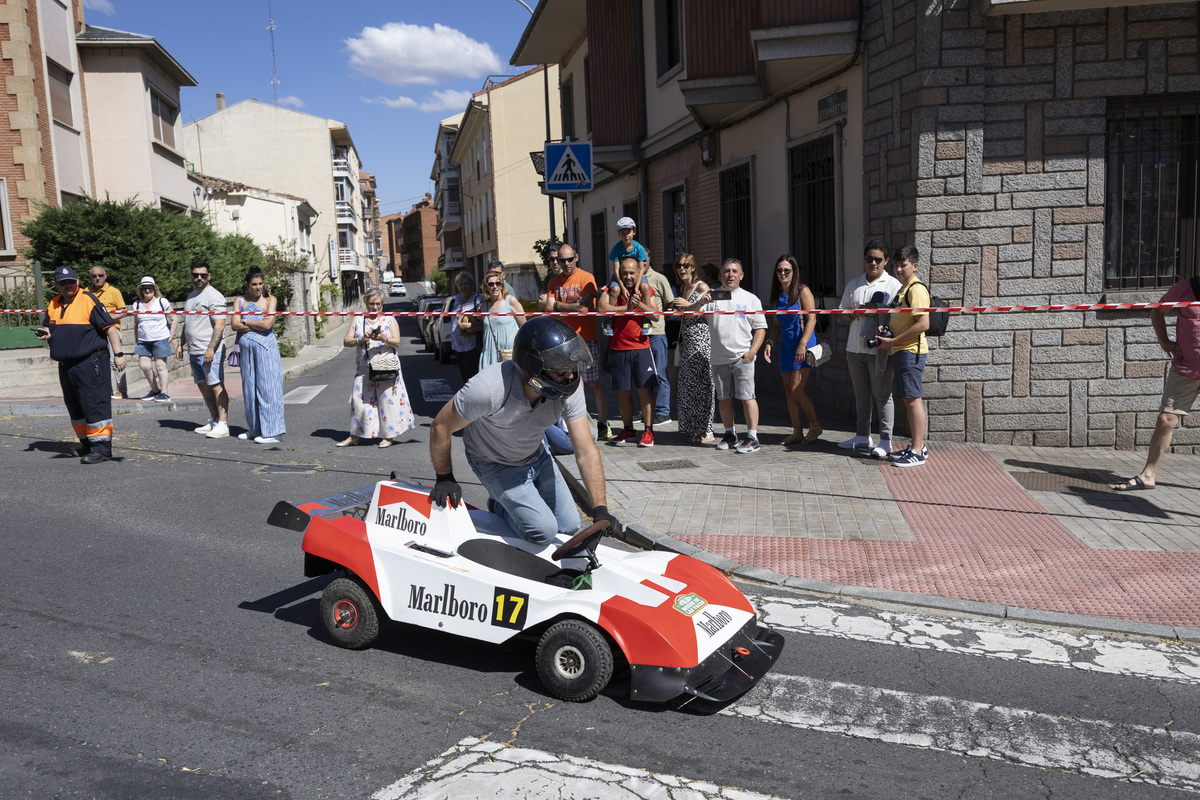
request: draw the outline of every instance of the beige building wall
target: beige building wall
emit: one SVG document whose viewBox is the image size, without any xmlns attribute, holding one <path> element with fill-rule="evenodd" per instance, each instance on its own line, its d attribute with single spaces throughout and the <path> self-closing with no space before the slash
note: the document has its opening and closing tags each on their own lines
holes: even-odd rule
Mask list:
<svg viewBox="0 0 1200 800">
<path fill-rule="evenodd" d="M 183 150 L 198 172 L 306 198 L 319 215 L 313 229 L 318 274 L 328 275 L 330 266 L 327 242 L 332 238 L 336 241 L 337 229 L 332 166 L 332 144 L 330 126 L 339 124 L 320 117 L 284 109 L 254 100 L 246 100 L 187 124 L 183 129 Z M 357 158 L 351 166 L 353 188 L 357 194 Z M 361 207 L 361 196 L 354 201 Z"/>
<path fill-rule="evenodd" d="M 180 108 L 180 87 L 136 48 L 85 48 L 81 53 L 81 64 L 86 75 L 88 90 L 87 101 L 95 179 L 95 193 L 98 198 L 108 197 L 117 202 L 133 199 L 146 205 L 157 206 L 163 201 L 190 208 L 198 208 L 194 185 L 188 178 L 182 146 L 181 114 L 177 114 L 174 126 L 174 147 L 155 139 L 153 126 L 152 93 L 156 92 L 176 108 Z"/>
</svg>

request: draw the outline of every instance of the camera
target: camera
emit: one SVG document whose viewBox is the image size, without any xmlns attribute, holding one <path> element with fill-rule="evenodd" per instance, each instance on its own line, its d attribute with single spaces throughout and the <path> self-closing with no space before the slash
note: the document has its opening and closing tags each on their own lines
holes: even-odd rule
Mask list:
<svg viewBox="0 0 1200 800">
<path fill-rule="evenodd" d="M 713 301 L 724 301 L 731 300 L 731 290 L 725 289 L 713 289 L 710 293 Z"/>
<path fill-rule="evenodd" d="M 881 344 L 879 336 L 889 339 L 893 337 L 892 330 L 886 325 L 884 325 L 879 328 L 878 333 L 867 340 L 866 344 L 868 348 L 878 348 Z"/>
</svg>

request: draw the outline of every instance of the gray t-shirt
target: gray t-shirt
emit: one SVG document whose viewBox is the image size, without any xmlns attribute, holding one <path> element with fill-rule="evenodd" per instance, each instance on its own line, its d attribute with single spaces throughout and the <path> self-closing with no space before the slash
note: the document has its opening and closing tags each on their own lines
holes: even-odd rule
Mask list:
<svg viewBox="0 0 1200 800">
<path fill-rule="evenodd" d="M 454 395 L 454 409 L 470 423 L 463 431 L 464 444 L 469 457 L 489 462 L 514 466 L 530 465 L 543 451 L 543 433 L 561 417 L 568 421 L 586 416 L 586 403 L 582 389 L 578 388 L 564 400 L 543 400 L 532 406 L 523 391 L 523 382 L 512 361 L 506 361 L 483 369 Z"/>
<path fill-rule="evenodd" d="M 211 314 L 197 315 L 184 315 L 184 333 L 188 347 L 188 355 L 204 355 L 211 341 L 213 329 L 220 316 Z M 200 292 L 193 291 L 186 300 L 184 308 L 188 311 L 224 311 L 226 307 L 224 296 L 210 285 Z M 220 351 L 220 343 L 213 351 Z"/>
</svg>

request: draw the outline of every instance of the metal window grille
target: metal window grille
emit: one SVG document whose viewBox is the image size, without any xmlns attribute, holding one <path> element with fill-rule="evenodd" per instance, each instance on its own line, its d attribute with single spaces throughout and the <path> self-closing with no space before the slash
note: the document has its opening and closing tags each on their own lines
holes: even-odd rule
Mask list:
<svg viewBox="0 0 1200 800">
<path fill-rule="evenodd" d="M 662 265 L 670 265 L 681 255 L 686 252 L 688 247 L 687 228 L 686 195 L 683 187 L 677 187 L 662 193 L 664 254 L 659 261 Z M 667 268 L 667 273 L 671 275 L 671 270 Z"/>
<path fill-rule="evenodd" d="M 830 295 L 834 293 L 836 281 L 836 238 L 835 167 L 833 137 L 824 137 L 795 147 L 789 153 L 789 191 L 791 250 L 801 269 L 801 277 L 817 295 Z"/>
<path fill-rule="evenodd" d="M 1181 279 L 1200 275 L 1200 216 L 1197 212 L 1197 198 L 1200 193 L 1200 93 L 1109 99 L 1107 134 L 1106 288 L 1114 289 L 1151 289 L 1167 287 Z"/>
<path fill-rule="evenodd" d="M 752 188 L 751 165 L 746 163 L 721 172 L 719 182 L 721 260 L 736 258 L 742 263 L 744 274 L 741 286 L 748 289 L 753 286 L 752 273 L 754 268 Z"/>
</svg>

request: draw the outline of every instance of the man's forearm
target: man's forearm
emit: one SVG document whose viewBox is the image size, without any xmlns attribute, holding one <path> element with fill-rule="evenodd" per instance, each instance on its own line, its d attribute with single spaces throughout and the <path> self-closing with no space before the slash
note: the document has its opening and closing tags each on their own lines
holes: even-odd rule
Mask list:
<svg viewBox="0 0 1200 800">
<path fill-rule="evenodd" d="M 607 505 L 605 481 L 602 463 L 599 451 L 592 442 L 592 447 L 578 447 L 576 451 L 576 460 L 584 485 L 587 490 L 593 506 Z"/>
<path fill-rule="evenodd" d="M 447 474 L 452 473 L 451 436 L 448 430 L 435 420 L 430 427 L 430 455 L 435 474 Z"/>
</svg>

